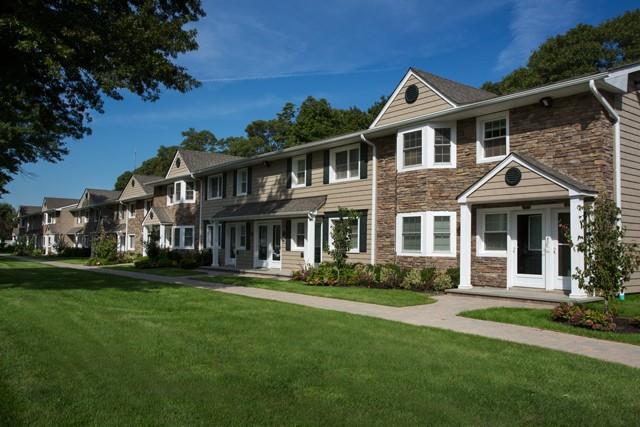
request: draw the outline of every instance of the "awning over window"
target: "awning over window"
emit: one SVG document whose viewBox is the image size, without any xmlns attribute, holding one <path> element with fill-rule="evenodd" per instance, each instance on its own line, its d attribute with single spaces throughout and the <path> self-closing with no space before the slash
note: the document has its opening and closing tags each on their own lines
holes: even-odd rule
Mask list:
<svg viewBox="0 0 640 427">
<path fill-rule="evenodd" d="M 259 219 L 271 217 L 284 217 L 305 216 L 311 212 L 314 212 L 323 206 L 326 201 L 326 196 L 289 199 L 249 203 L 225 207 L 214 215 L 211 219 L 220 221 L 236 220 Z"/>
</svg>

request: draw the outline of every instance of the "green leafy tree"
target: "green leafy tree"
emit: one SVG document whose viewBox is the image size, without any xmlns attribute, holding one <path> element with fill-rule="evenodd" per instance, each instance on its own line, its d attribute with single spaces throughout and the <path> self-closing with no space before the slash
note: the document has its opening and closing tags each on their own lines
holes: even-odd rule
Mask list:
<svg viewBox="0 0 640 427">
<path fill-rule="evenodd" d="M 11 238 L 13 230 L 17 224 L 17 212 L 10 204 L 6 203 L 0 203 L 0 241 L 7 240 Z"/>
<path fill-rule="evenodd" d="M 117 243 L 117 239 L 115 235 L 105 233 L 104 229 L 101 225 L 99 235 L 94 240 L 92 244 L 93 258 L 101 263 L 104 262 L 115 262 L 118 258 Z"/>
<path fill-rule="evenodd" d="M 352 247 L 352 243 L 351 239 L 352 233 L 352 227 L 356 226 L 358 217 L 357 212 L 351 209 L 339 208 L 337 220 L 336 218 L 331 229 L 331 236 L 333 244 L 333 249 L 328 252 L 333 257 L 336 267 L 340 270 L 345 267 L 348 257 L 348 253 Z"/>
<path fill-rule="evenodd" d="M 577 242 L 573 242 L 577 250 L 584 254 L 584 269 L 576 269 L 574 276 L 578 281 L 580 288 L 585 290 L 589 294 L 595 294 L 604 298 L 605 302 L 605 312 L 609 312 L 609 304 L 624 288 L 624 282 L 628 280 L 637 267 L 639 260 L 638 256 L 637 245 L 625 242 L 624 237 L 625 233 L 619 222 L 621 212 L 614 202 L 605 197 L 598 197 L 593 204 L 584 207 L 580 221 L 583 228 L 583 236 L 579 237 Z"/>
<path fill-rule="evenodd" d="M 483 85 L 483 89 L 499 94 L 506 94 L 577 76 L 596 72 L 603 68 L 613 67 L 640 60 L 640 8 L 626 13 L 618 17 L 608 20 L 597 26 L 580 24 L 563 34 L 549 38 L 534 51 L 529 58 L 526 66 L 516 69 L 498 82 L 488 82 Z"/>
<path fill-rule="evenodd" d="M 89 126 L 93 112 L 103 113 L 103 98 L 122 99 L 124 90 L 150 101 L 159 99 L 161 87 L 186 92 L 200 83 L 174 62 L 177 55 L 197 49 L 196 30 L 186 27 L 205 14 L 199 0 L 182 0 L 170 1 L 150 0 L 140 1 L 78 0 L 60 1 L 44 0 L 39 2 L 9 1 L 0 3 L 0 54 L 3 59 L 0 76 L 0 194 L 5 193 L 5 186 L 25 163 L 41 160 L 56 162 L 69 152 L 64 140 L 68 138 L 80 138 L 91 133 Z"/>
</svg>

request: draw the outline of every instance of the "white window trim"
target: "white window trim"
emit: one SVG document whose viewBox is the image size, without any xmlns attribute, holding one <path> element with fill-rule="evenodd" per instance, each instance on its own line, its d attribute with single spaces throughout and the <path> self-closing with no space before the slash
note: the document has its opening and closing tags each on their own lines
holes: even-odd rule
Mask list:
<svg viewBox="0 0 640 427">
<path fill-rule="evenodd" d="M 493 208 L 487 209 L 478 210 L 476 214 L 476 257 L 494 257 L 507 258 L 508 250 L 501 251 L 495 250 L 486 250 L 484 242 L 485 218 L 487 214 L 507 214 L 507 246 L 509 243 L 510 217 L 511 210 L 499 208 Z"/>
<path fill-rule="evenodd" d="M 489 163 L 502 160 L 510 154 L 510 134 L 509 111 L 482 116 L 476 118 L 476 159 L 477 163 Z M 506 150 L 505 155 L 489 157 L 484 157 L 484 147 L 483 143 L 484 137 L 484 123 L 490 121 L 498 120 L 504 118 L 506 121 Z"/>
<path fill-rule="evenodd" d="M 248 174 L 248 168 L 242 168 L 237 170 L 236 175 L 236 196 L 246 196 L 248 193 L 248 188 L 249 184 L 248 179 L 249 179 Z M 243 192 L 241 191 L 242 185 L 241 179 L 240 178 L 243 171 L 246 175 L 247 179 L 246 187 L 246 191 Z"/>
<path fill-rule="evenodd" d="M 396 219 L 396 254 L 402 256 L 425 256 L 426 232 L 425 234 L 426 226 L 426 216 L 424 212 L 415 212 L 411 213 L 405 213 L 397 214 Z M 402 234 L 403 220 L 406 217 L 420 217 L 421 219 L 420 226 L 421 224 L 421 251 L 405 251 L 403 248 Z"/>
<path fill-rule="evenodd" d="M 305 154 L 301 156 L 293 157 L 291 160 L 291 187 L 294 188 L 306 187 L 307 175 L 308 166 L 306 163 L 307 159 Z M 297 182 L 297 164 L 299 160 L 304 160 L 305 164 L 304 174 L 304 178 L 302 183 Z"/>
<path fill-rule="evenodd" d="M 127 246 L 128 250 L 135 250 L 135 234 L 129 234 L 127 238 Z M 131 245 L 132 241 L 131 239 L 133 236 L 133 245 Z"/>
<path fill-rule="evenodd" d="M 151 209 L 152 207 L 152 200 L 144 200 L 143 203 L 143 209 L 144 217 L 146 217 L 146 216 Z"/>
<path fill-rule="evenodd" d="M 398 172 L 402 172 L 429 169 L 448 169 L 457 167 L 457 133 L 456 122 L 434 122 L 418 127 L 406 128 L 398 131 L 396 143 L 396 167 Z M 404 135 L 416 131 L 422 131 L 422 151 L 421 155 L 422 159 L 421 164 L 408 166 L 404 166 Z M 435 128 L 449 128 L 451 132 L 450 163 L 435 163 Z"/>
<path fill-rule="evenodd" d="M 247 232 L 246 223 L 242 222 L 244 223 L 240 223 L 237 225 L 236 240 L 236 251 L 241 250 L 247 250 L 247 236 L 248 236 Z M 241 244 L 243 233 L 245 237 L 245 245 Z"/>
<path fill-rule="evenodd" d="M 421 212 L 401 213 L 396 215 L 396 254 L 400 256 L 444 257 L 457 257 L 457 248 L 456 244 L 457 240 L 457 216 L 456 212 L 450 211 L 429 211 L 427 212 Z M 422 218 L 421 225 L 421 252 L 407 251 L 402 250 L 402 218 L 407 217 L 416 217 L 419 216 Z M 447 252 L 438 252 L 433 249 L 434 243 L 433 235 L 434 233 L 434 217 L 447 215 L 450 219 L 450 250 Z"/>
<path fill-rule="evenodd" d="M 328 241 L 329 249 L 332 250 L 334 249 L 332 235 L 332 231 L 335 221 L 339 220 L 339 217 L 333 217 L 329 219 L 329 230 Z M 358 235 L 356 247 L 349 250 L 348 253 L 360 253 L 360 217 L 358 216 L 356 225 L 357 229 L 357 233 Z"/>
<path fill-rule="evenodd" d="M 207 200 L 218 200 L 222 199 L 223 181 L 222 174 L 218 174 L 216 175 L 208 176 L 207 179 Z M 214 178 L 218 178 L 218 185 L 217 187 L 218 191 L 218 195 L 213 197 L 212 192 L 212 181 Z"/>
<path fill-rule="evenodd" d="M 167 206 L 170 206 L 178 204 L 182 204 L 195 203 L 197 197 L 195 185 L 195 181 L 189 180 L 178 180 L 167 186 L 167 188 L 172 187 L 173 189 L 173 199 L 167 190 Z M 187 199 L 186 197 L 187 191 L 186 187 L 188 182 L 193 183 L 193 199 Z M 180 194 L 176 198 L 176 184 L 180 184 Z"/>
<path fill-rule="evenodd" d="M 135 213 L 136 209 L 135 206 L 135 202 L 131 202 L 133 203 L 129 203 L 127 207 L 127 217 L 128 219 L 132 219 L 135 218 Z"/>
<path fill-rule="evenodd" d="M 174 226 L 171 230 L 171 240 L 172 248 L 177 249 L 194 249 L 195 245 L 195 226 Z M 184 246 L 185 236 L 185 229 L 191 229 L 193 238 L 192 239 L 192 245 L 188 246 Z M 175 232 L 176 228 L 180 230 L 180 241 L 178 245 L 176 245 L 175 241 Z"/>
<path fill-rule="evenodd" d="M 291 252 L 303 252 L 307 243 L 307 219 L 292 219 L 291 222 Z M 298 246 L 296 241 L 297 233 L 297 225 L 301 223 L 305 224 L 304 225 L 304 243 L 302 247 Z"/>
<path fill-rule="evenodd" d="M 334 148 L 330 152 L 330 183 L 336 183 L 354 181 L 360 179 L 360 170 L 362 166 L 362 163 L 360 159 L 360 144 L 353 144 L 351 145 L 343 146 Z M 354 149 L 358 149 L 358 171 L 355 177 L 350 177 L 339 179 L 336 178 L 335 163 L 336 153 L 344 151 L 348 152 Z"/>
</svg>

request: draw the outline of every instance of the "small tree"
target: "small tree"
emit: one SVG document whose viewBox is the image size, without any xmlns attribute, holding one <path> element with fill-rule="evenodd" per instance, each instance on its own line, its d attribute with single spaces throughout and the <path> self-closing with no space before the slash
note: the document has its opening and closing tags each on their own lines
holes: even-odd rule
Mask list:
<svg viewBox="0 0 640 427">
<path fill-rule="evenodd" d="M 63 255 L 63 254 L 65 250 L 68 246 L 66 241 L 64 237 L 64 235 L 58 235 L 55 242 L 54 247 L 55 250 L 57 255 Z"/>
<path fill-rule="evenodd" d="M 328 252 L 333 258 L 337 268 L 340 270 L 345 266 L 348 257 L 348 253 L 352 246 L 351 239 L 352 228 L 357 222 L 358 215 L 354 210 L 343 208 L 339 208 L 338 215 L 338 219 L 333 222 L 333 226 L 331 230 L 331 236 L 333 244 L 333 249 Z"/>
<path fill-rule="evenodd" d="M 160 248 L 158 244 L 160 237 L 158 231 L 152 230 L 148 237 L 147 241 L 145 243 L 145 252 L 148 258 L 152 261 L 157 261 L 159 257 L 161 252 Z"/>
<path fill-rule="evenodd" d="M 117 243 L 117 239 L 115 235 L 110 234 L 106 234 L 103 227 L 101 226 L 99 235 L 93 242 L 92 250 L 93 248 L 94 257 L 100 260 L 110 261 L 116 261 L 118 258 Z"/>
<path fill-rule="evenodd" d="M 621 212 L 614 202 L 605 197 L 598 197 L 592 205 L 585 205 L 580 221 L 583 228 L 583 236 L 579 236 L 578 242 L 573 242 L 575 248 L 584 254 L 584 269 L 577 269 L 573 277 L 578 280 L 580 288 L 591 294 L 595 294 L 604 298 L 604 311 L 609 312 L 609 304 L 624 288 L 624 282 L 628 280 L 637 267 L 638 263 L 638 256 L 637 245 L 624 242 L 625 230 L 621 227 L 619 219 Z"/>
</svg>

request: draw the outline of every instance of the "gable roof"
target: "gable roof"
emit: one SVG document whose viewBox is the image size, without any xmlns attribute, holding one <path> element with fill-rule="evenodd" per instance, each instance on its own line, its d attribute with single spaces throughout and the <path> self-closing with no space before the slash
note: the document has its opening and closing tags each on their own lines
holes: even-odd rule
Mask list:
<svg viewBox="0 0 640 427">
<path fill-rule="evenodd" d="M 592 196 L 597 194 L 596 190 L 590 186 L 583 183 L 576 179 L 530 157 L 525 155 L 512 153 L 507 156 L 491 170 L 458 195 L 457 200 L 460 203 L 467 203 L 467 198 L 507 166 L 513 162 L 515 162 L 554 183 L 568 190 L 569 194 L 573 193 L 579 195 Z"/>
<path fill-rule="evenodd" d="M 41 214 L 42 210 L 42 206 L 25 205 L 21 205 L 18 210 L 19 216 L 29 216 L 39 214 Z"/>
<path fill-rule="evenodd" d="M 142 224 L 145 225 L 168 224 L 173 224 L 172 216 L 167 207 L 152 207 L 144 218 Z"/>
<path fill-rule="evenodd" d="M 90 206 L 112 202 L 116 202 L 121 191 L 112 190 L 98 189 L 85 189 L 90 195 Z"/>
<path fill-rule="evenodd" d="M 191 150 L 179 149 L 178 152 L 190 171 L 192 172 L 209 167 L 215 166 L 230 161 L 242 159 L 242 157 L 235 156 L 219 153 L 204 152 Z"/>
<path fill-rule="evenodd" d="M 424 81 L 435 89 L 441 94 L 458 105 L 471 103 L 493 98 L 497 96 L 496 94 L 461 83 L 412 67 L 410 69 Z"/>
<path fill-rule="evenodd" d="M 68 206 L 77 205 L 79 201 L 78 199 L 65 198 L 51 197 L 44 197 L 42 207 L 42 211 L 48 210 L 57 209 Z M 43 207 L 46 205 L 46 209 Z"/>
<path fill-rule="evenodd" d="M 149 175 L 133 174 L 130 178 L 126 185 L 120 193 L 117 200 L 124 201 L 129 201 L 147 198 L 153 196 L 154 192 L 154 186 L 152 183 L 163 179 L 162 177 L 158 176 Z M 140 187 L 133 187 L 134 181 L 138 183 Z"/>
</svg>

